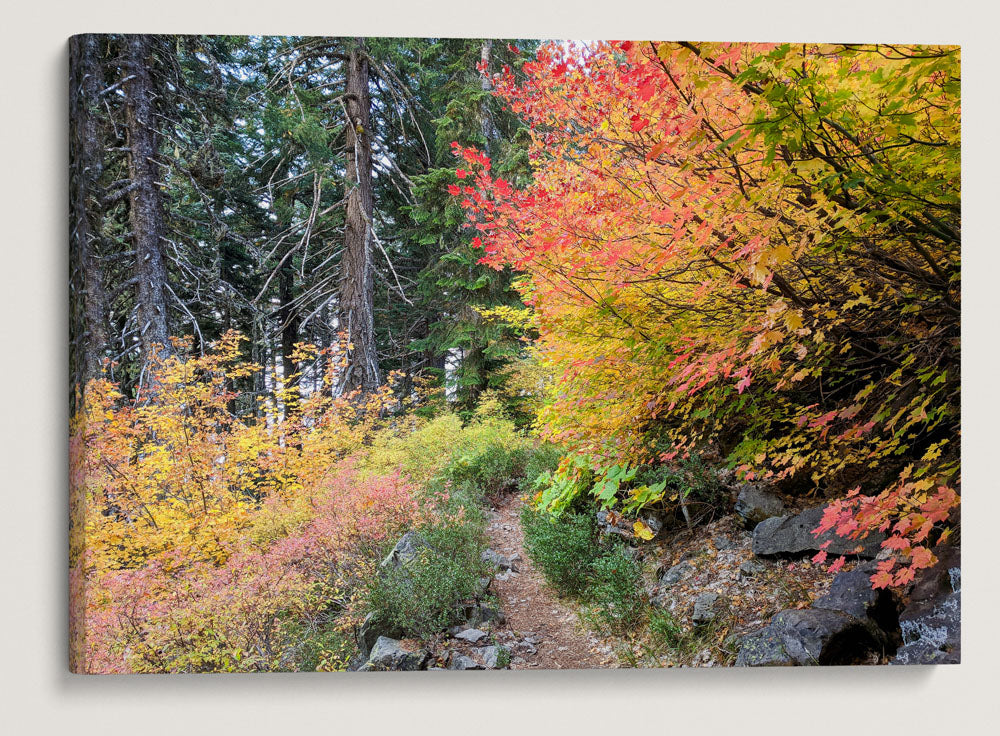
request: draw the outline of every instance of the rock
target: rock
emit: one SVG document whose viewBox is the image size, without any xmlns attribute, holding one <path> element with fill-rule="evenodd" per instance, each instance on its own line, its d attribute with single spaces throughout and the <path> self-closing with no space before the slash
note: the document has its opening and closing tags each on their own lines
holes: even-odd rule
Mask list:
<svg viewBox="0 0 1000 736">
<path fill-rule="evenodd" d="M 482 552 L 481 558 L 484 563 L 489 565 L 496 569 L 503 571 L 508 571 L 510 570 L 517 571 L 516 567 L 510 559 L 502 555 L 491 549 L 487 549 Z"/>
<path fill-rule="evenodd" d="M 488 636 L 487 632 L 474 628 L 468 628 L 454 635 L 454 638 L 463 640 L 474 644 L 479 642 Z"/>
<path fill-rule="evenodd" d="M 885 589 L 873 590 L 870 578 L 875 571 L 874 563 L 867 563 L 847 572 L 842 572 L 835 576 L 826 595 L 822 596 L 813 603 L 813 608 L 840 611 L 861 619 L 869 619 L 898 645 L 899 641 L 899 611 L 898 602 L 894 594 Z"/>
<path fill-rule="evenodd" d="M 447 669 L 452 670 L 482 670 L 484 667 L 471 658 L 467 656 L 457 653 L 453 653 L 450 657 Z"/>
<path fill-rule="evenodd" d="M 742 579 L 748 578 L 761 573 L 767 569 L 763 563 L 757 560 L 748 560 L 741 564 L 738 571 L 738 576 Z"/>
<path fill-rule="evenodd" d="M 411 563 L 417 556 L 421 549 L 430 549 L 428 542 L 418 533 L 412 530 L 405 533 L 399 540 L 384 560 L 379 564 L 382 571 L 398 569 Z"/>
<path fill-rule="evenodd" d="M 717 618 L 724 611 L 727 606 L 727 601 L 717 593 L 710 592 L 700 594 L 695 600 L 692 618 L 692 621 L 695 626 L 701 626 L 709 624 Z"/>
<path fill-rule="evenodd" d="M 660 534 L 664 527 L 664 524 L 662 520 L 656 516 L 648 514 L 640 517 L 640 519 L 649 529 L 653 535 L 653 539 L 656 539 Z"/>
<path fill-rule="evenodd" d="M 769 625 L 744 637 L 738 643 L 738 651 L 734 666 L 743 667 L 776 666 L 792 666 L 797 664 L 786 651 L 781 635 Z"/>
<path fill-rule="evenodd" d="M 499 647 L 495 646 L 489 646 L 475 650 L 477 655 L 481 657 L 483 664 L 487 669 L 496 669 L 499 657 Z"/>
<path fill-rule="evenodd" d="M 732 549 L 739 545 L 724 535 L 718 535 L 712 538 L 712 542 L 716 549 L 716 550 L 720 551 Z"/>
<path fill-rule="evenodd" d="M 412 671 L 421 669 L 425 664 L 429 655 L 426 650 L 411 651 L 403 647 L 400 641 L 380 635 L 372 649 L 366 665 L 360 669 L 367 670 L 389 670 Z"/>
<path fill-rule="evenodd" d="M 882 650 L 882 644 L 866 623 L 846 613 L 822 609 L 788 609 L 775 615 L 767 627 L 752 633 L 741 640 L 735 666 L 785 666 L 859 664 L 871 662 Z"/>
<path fill-rule="evenodd" d="M 689 573 L 695 569 L 691 563 L 685 561 L 677 564 L 671 567 L 658 578 L 661 585 L 673 585 L 677 583 Z"/>
<path fill-rule="evenodd" d="M 467 624 L 456 628 L 460 630 L 471 628 L 478 628 L 487 625 L 503 625 L 506 621 L 505 614 L 498 608 L 483 602 L 459 604 L 458 615 Z"/>
<path fill-rule="evenodd" d="M 527 639 L 513 643 L 513 650 L 519 654 L 525 654 L 532 655 L 537 653 L 537 647 Z"/>
<path fill-rule="evenodd" d="M 777 495 L 763 490 L 754 484 L 744 484 L 739 492 L 735 506 L 736 513 L 742 518 L 747 529 L 751 529 L 758 524 L 768 518 L 782 515 L 785 509 L 784 504 Z"/>
<path fill-rule="evenodd" d="M 493 581 L 493 576 L 483 577 L 478 579 L 477 584 L 477 597 L 482 597 L 488 592 Z"/>
<path fill-rule="evenodd" d="M 605 534 L 616 534 L 630 540 L 634 535 L 633 530 L 625 527 L 616 525 L 609 522 L 609 513 L 604 510 L 596 512 L 596 518 L 600 531 Z"/>
<path fill-rule="evenodd" d="M 819 525 L 823 515 L 824 506 L 820 506 L 805 510 L 799 514 L 768 518 L 758 524 L 753 530 L 752 549 L 754 554 L 761 556 L 796 556 L 817 552 L 825 542 L 831 542 L 825 549 L 830 555 L 854 554 L 854 550 L 859 547 L 858 556 L 870 559 L 876 556 L 885 537 L 879 533 L 872 533 L 864 539 L 858 540 L 847 539 L 836 535 L 832 530 L 816 537 L 811 531 Z"/>
<path fill-rule="evenodd" d="M 373 613 L 369 613 L 364 620 L 357 634 L 357 643 L 360 651 L 364 657 L 368 657 L 379 638 L 386 637 L 392 639 L 397 639 L 403 636 L 404 632 L 400 629 L 389 625 L 377 619 Z"/>
<path fill-rule="evenodd" d="M 961 573 L 959 552 L 955 547 L 945 546 L 933 550 L 939 560 L 935 565 L 919 573 L 910 594 L 909 602 L 900 615 L 899 621 L 903 643 L 890 663 L 894 665 L 923 664 L 956 664 L 961 662 Z"/>
</svg>

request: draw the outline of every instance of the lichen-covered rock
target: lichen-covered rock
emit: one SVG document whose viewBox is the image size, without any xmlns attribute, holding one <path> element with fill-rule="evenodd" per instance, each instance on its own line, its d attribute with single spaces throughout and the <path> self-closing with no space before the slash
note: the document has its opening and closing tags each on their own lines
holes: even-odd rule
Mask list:
<svg viewBox="0 0 1000 736">
<path fill-rule="evenodd" d="M 819 551 L 823 544 L 829 542 L 825 549 L 829 554 L 838 555 L 856 554 L 860 557 L 872 559 L 879 553 L 881 543 L 885 538 L 881 533 L 872 533 L 864 539 L 854 540 L 841 537 L 830 531 L 816 537 L 812 531 L 820 525 L 825 507 L 819 506 L 804 511 L 799 514 L 768 518 L 758 524 L 753 530 L 752 547 L 753 553 L 760 556 L 799 556 Z"/>
<path fill-rule="evenodd" d="M 660 585 L 673 585 L 679 582 L 687 575 L 694 570 L 694 566 L 685 560 L 667 569 L 659 578 Z"/>
<path fill-rule="evenodd" d="M 460 619 L 467 623 L 458 630 L 472 627 L 479 628 L 502 625 L 507 621 L 504 613 L 497 607 L 481 602 L 466 602 L 458 605 L 457 613 Z"/>
<path fill-rule="evenodd" d="M 497 570 L 504 571 L 512 571 L 517 572 L 518 570 L 513 560 L 499 553 L 492 549 L 487 549 L 482 552 L 481 558 L 484 563 Z"/>
<path fill-rule="evenodd" d="M 721 551 L 732 549 L 738 546 L 736 542 L 735 542 L 725 535 L 717 535 L 712 538 L 712 543 L 716 550 Z"/>
<path fill-rule="evenodd" d="M 780 498 L 774 494 L 763 490 L 754 484 L 744 484 L 739 492 L 735 506 L 736 513 L 742 518 L 747 529 L 751 529 L 757 524 L 768 518 L 782 515 L 785 510 L 784 504 Z"/>
<path fill-rule="evenodd" d="M 899 618 L 903 644 L 890 664 L 898 665 L 919 664 L 958 664 L 961 659 L 961 571 L 959 553 L 955 547 L 943 547 L 933 550 L 939 559 L 935 565 L 919 574 L 911 592 L 909 602 Z"/>
<path fill-rule="evenodd" d="M 407 531 L 399 540 L 379 566 L 381 571 L 394 570 L 409 564 L 416 558 L 422 549 L 430 549 L 430 545 L 422 535 L 415 531 Z"/>
<path fill-rule="evenodd" d="M 738 575 L 740 579 L 745 579 L 759 574 L 763 572 L 767 569 L 765 564 L 757 560 L 747 560 L 741 564 L 738 571 Z"/>
<path fill-rule="evenodd" d="M 708 624 L 717 619 L 727 609 L 727 603 L 725 599 L 717 593 L 711 592 L 707 592 L 700 595 L 696 598 L 693 609 L 692 621 L 695 626 L 703 626 Z"/>
<path fill-rule="evenodd" d="M 454 638 L 463 640 L 474 644 L 489 636 L 486 632 L 475 628 L 467 628 L 455 634 Z"/>
<path fill-rule="evenodd" d="M 775 615 L 767 627 L 743 638 L 736 661 L 736 666 L 793 666 L 857 664 L 873 661 L 873 655 L 882 651 L 882 644 L 866 623 L 846 613 L 821 609 L 788 609 Z"/>
<path fill-rule="evenodd" d="M 430 656 L 425 649 L 411 650 L 403 646 L 399 640 L 389 638 L 381 635 L 372 648 L 368 661 L 361 669 L 371 671 L 395 670 L 400 671 L 415 671 L 423 668 Z"/>
<path fill-rule="evenodd" d="M 496 646 L 489 646 L 475 650 L 478 656 L 479 655 L 482 660 L 484 666 L 488 669 L 496 669 L 498 665 L 500 649 Z"/>
</svg>

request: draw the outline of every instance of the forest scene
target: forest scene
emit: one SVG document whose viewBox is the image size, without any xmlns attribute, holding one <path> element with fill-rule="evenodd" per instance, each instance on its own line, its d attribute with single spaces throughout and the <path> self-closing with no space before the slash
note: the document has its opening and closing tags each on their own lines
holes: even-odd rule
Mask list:
<svg viewBox="0 0 1000 736">
<path fill-rule="evenodd" d="M 950 664 L 961 660 L 960 377 L 961 349 L 961 49 L 929 45 L 91 34 L 69 40 L 69 669 L 85 674 Z"/>
</svg>

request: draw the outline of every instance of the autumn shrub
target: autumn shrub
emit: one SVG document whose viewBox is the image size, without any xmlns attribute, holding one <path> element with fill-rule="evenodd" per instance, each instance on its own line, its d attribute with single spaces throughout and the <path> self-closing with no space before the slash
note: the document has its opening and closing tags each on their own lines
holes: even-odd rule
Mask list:
<svg viewBox="0 0 1000 736">
<path fill-rule="evenodd" d="M 647 610 L 647 600 L 643 590 L 641 568 L 622 546 L 618 545 L 592 562 L 589 572 L 589 582 L 586 593 L 592 615 L 599 627 L 617 635 L 621 635 L 634 631 L 644 618 Z"/>
<path fill-rule="evenodd" d="M 950 533 L 959 501 L 961 250 L 960 50 L 956 47 L 811 44 L 600 42 L 581 47 L 553 43 L 541 47 L 536 60 L 493 78 L 496 94 L 536 132 L 532 139 L 533 180 L 521 188 L 494 171 L 483 152 L 453 144 L 464 181 L 452 188 L 487 264 L 524 273 L 516 283 L 538 330 L 537 353 L 552 376 L 537 423 L 544 438 L 563 444 L 605 474 L 607 493 L 636 465 L 680 461 L 709 445 L 719 446 L 742 478 L 778 480 L 805 494 L 820 489 L 832 497 L 859 490 L 824 523 L 857 539 L 877 529 L 895 532 L 876 584 L 902 585 L 934 560 L 932 546 Z M 653 458 L 650 437 L 670 440 Z M 934 522 L 914 510 L 930 501 Z"/>
<path fill-rule="evenodd" d="M 368 444 L 360 454 L 359 467 L 363 473 L 377 473 L 398 470 L 422 484 L 428 484 L 439 476 L 450 479 L 456 484 L 468 483 L 480 489 L 481 493 L 495 493 L 511 480 L 516 481 L 523 473 L 524 458 L 531 443 L 507 415 L 502 403 L 488 394 L 477 406 L 465 423 L 456 413 L 445 413 L 430 419 L 410 414 L 396 418 L 384 428 L 374 433 Z"/>
<path fill-rule="evenodd" d="M 104 571 L 83 561 L 88 576 L 85 613 L 86 641 L 80 643 L 85 672 L 149 672 L 256 671 L 332 668 L 345 663 L 351 643 L 348 634 L 357 596 L 375 568 L 382 550 L 404 531 L 434 513 L 416 504 L 416 486 L 397 474 L 358 479 L 350 463 L 344 463 L 311 496 L 312 511 L 306 518 L 277 525 L 248 524 L 248 531 L 222 563 L 189 557 L 185 548 L 178 545 L 144 564 L 125 569 Z M 273 504 L 264 505 L 257 513 L 270 519 L 277 514 Z M 267 528 L 267 534 L 251 533 L 255 528 Z"/>
<path fill-rule="evenodd" d="M 452 445 L 463 435 L 462 421 L 455 413 L 445 413 L 430 419 L 411 415 L 398 418 L 396 422 L 374 434 L 359 462 L 359 470 L 365 474 L 369 473 L 376 474 L 398 470 L 420 483 L 428 483 L 450 461 Z"/>
<path fill-rule="evenodd" d="M 591 563 L 601 555 L 602 549 L 598 542 L 596 522 L 593 511 L 577 513 L 570 511 L 554 516 L 525 503 L 521 513 L 521 524 L 524 532 L 525 548 L 548 582 L 560 593 L 571 596 L 579 596 L 588 588 Z"/>
</svg>

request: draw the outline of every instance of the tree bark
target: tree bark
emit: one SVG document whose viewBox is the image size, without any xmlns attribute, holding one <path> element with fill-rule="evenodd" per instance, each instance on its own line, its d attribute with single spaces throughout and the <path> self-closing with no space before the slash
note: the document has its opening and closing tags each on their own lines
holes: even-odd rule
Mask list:
<svg viewBox="0 0 1000 736">
<path fill-rule="evenodd" d="M 494 154 L 494 143 L 500 136 L 490 110 L 490 95 L 484 94 L 479 107 L 481 130 L 486 154 L 490 156 Z M 481 80 L 481 88 L 484 93 L 490 92 L 494 88 L 489 74 L 489 67 L 492 49 L 492 39 L 484 39 L 482 45 L 480 59 L 483 69 Z"/>
<path fill-rule="evenodd" d="M 482 394 L 488 387 L 488 374 L 484 346 L 478 340 L 474 333 L 471 345 L 463 350 L 461 376 L 466 383 L 464 390 L 460 387 L 458 393 L 459 402 L 467 409 L 472 410 L 478 402 Z M 493 88 L 489 72 L 492 48 L 492 39 L 484 39 L 481 47 L 480 60 L 482 66 L 481 87 L 484 94 L 479 103 L 479 120 L 485 151 L 488 156 L 494 155 L 495 142 L 499 136 L 490 108 L 490 92 Z M 462 317 L 474 325 L 479 325 L 480 319 L 475 310 L 467 307 Z"/>
<path fill-rule="evenodd" d="M 285 415 L 290 416 L 298 410 L 298 393 L 296 389 L 298 382 L 298 366 L 293 357 L 295 344 L 299 341 L 299 331 L 300 317 L 293 304 L 294 270 L 290 257 L 281 268 L 279 276 L 279 294 L 280 306 L 278 314 L 281 325 L 280 333 L 283 386 L 287 391 L 285 395 Z"/>
<path fill-rule="evenodd" d="M 137 313 L 144 366 L 148 367 L 154 355 L 165 357 L 172 354 L 167 321 L 166 296 L 167 280 L 162 251 L 162 241 L 164 230 L 164 212 L 161 192 L 157 183 L 160 175 L 157 163 L 159 141 L 154 114 L 156 91 L 151 72 L 152 38 L 147 35 L 130 35 L 125 38 L 124 73 L 128 80 L 124 85 L 127 129 L 129 146 L 129 173 L 133 187 L 130 193 L 130 219 L 136 251 L 135 264 Z"/>
<path fill-rule="evenodd" d="M 70 173 L 71 195 L 71 249 L 82 290 L 82 320 L 76 336 L 83 357 L 76 379 L 82 384 L 102 374 L 102 362 L 109 345 L 107 322 L 107 298 L 101 265 L 94 248 L 101 222 L 93 204 L 98 199 L 96 188 L 103 166 L 98 120 L 94 112 L 101 81 L 100 68 L 97 60 L 98 38 L 89 34 L 70 38 L 70 68 L 71 168 Z"/>
<path fill-rule="evenodd" d="M 347 367 L 341 380 L 340 391 L 345 393 L 357 390 L 368 392 L 378 388 L 380 381 L 374 334 L 372 221 L 373 207 L 371 132 L 368 61 L 364 53 L 364 39 L 356 39 L 350 51 L 346 72 L 347 148 L 346 185 L 349 189 L 344 228 L 344 249 L 340 265 L 339 290 L 339 329 L 346 332 L 350 345 L 347 358 Z"/>
</svg>

